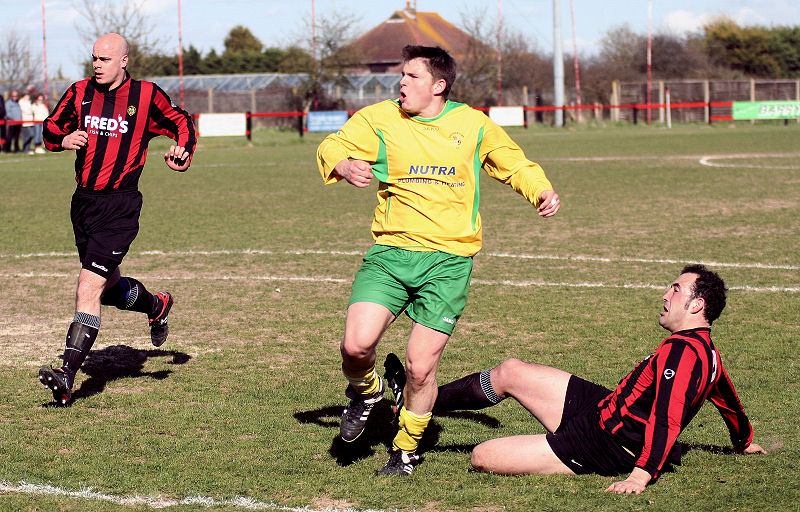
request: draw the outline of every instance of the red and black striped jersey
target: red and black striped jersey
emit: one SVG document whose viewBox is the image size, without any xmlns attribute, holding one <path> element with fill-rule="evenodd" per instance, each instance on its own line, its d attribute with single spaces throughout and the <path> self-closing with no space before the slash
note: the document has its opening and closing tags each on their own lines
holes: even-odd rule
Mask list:
<svg viewBox="0 0 800 512">
<path fill-rule="evenodd" d="M 149 141 L 159 135 L 165 135 L 175 140 L 177 145 L 185 148 L 192 155 L 196 145 L 195 127 L 189 113 L 172 104 L 166 93 L 152 82 L 133 80 L 127 73 L 123 84 L 112 90 L 108 90 L 97 84 L 93 78 L 88 78 L 71 85 L 43 124 L 43 137 L 46 148 L 51 151 L 61 151 L 63 137 L 77 130 L 88 132 L 88 144 L 76 152 L 75 170 L 77 184 L 80 189 L 93 191 L 136 190 L 146 159 Z"/>
<path fill-rule="evenodd" d="M 655 351 L 637 365 L 618 385 L 613 393 L 599 403 L 601 427 L 615 436 L 622 445 L 637 453 L 641 453 L 635 465 L 656 477 L 664 464 L 680 433 L 697 413 L 707 398 L 717 407 L 727 426 L 733 446 L 738 449 L 746 448 L 752 440 L 753 431 L 732 383 L 711 340 L 709 327 L 675 332 L 663 341 Z"/>
</svg>

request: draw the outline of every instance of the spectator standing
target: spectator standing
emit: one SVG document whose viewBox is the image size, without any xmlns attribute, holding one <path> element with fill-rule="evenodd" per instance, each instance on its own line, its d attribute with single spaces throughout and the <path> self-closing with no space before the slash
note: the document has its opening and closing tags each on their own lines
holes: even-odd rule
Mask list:
<svg viewBox="0 0 800 512">
<path fill-rule="evenodd" d="M 18 100 L 18 91 L 12 89 L 9 99 L 5 102 L 6 117 L 6 121 L 22 121 L 22 115 Z M 14 147 L 13 152 L 20 152 L 20 146 L 19 141 L 21 129 L 21 124 L 6 124 L 6 133 L 5 152 L 12 152 L 12 142 Z"/>
<path fill-rule="evenodd" d="M 0 154 L 4 151 L 6 135 L 6 131 L 5 118 L 6 114 L 5 107 L 5 102 L 1 96 L 0 98 Z"/>
<path fill-rule="evenodd" d="M 33 114 L 33 119 L 36 123 L 34 125 L 34 135 L 35 153 L 40 154 L 45 153 L 43 146 L 43 127 L 42 122 L 48 117 L 49 111 L 43 94 L 38 94 L 32 106 Z"/>
<path fill-rule="evenodd" d="M 33 111 L 30 93 L 25 92 L 19 100 L 18 103 L 21 111 L 22 129 L 22 151 L 32 155 L 34 154 L 33 149 L 31 145 L 34 139 L 35 133 L 33 119 Z"/>
</svg>

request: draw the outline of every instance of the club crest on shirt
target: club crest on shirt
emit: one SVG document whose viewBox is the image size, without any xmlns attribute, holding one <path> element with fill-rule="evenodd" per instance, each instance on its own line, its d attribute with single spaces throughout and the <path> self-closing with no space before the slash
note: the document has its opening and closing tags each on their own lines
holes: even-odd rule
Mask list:
<svg viewBox="0 0 800 512">
<path fill-rule="evenodd" d="M 460 147 L 462 144 L 464 136 L 460 133 L 458 132 L 454 132 L 449 135 L 449 140 L 453 143 L 455 147 Z"/>
<path fill-rule="evenodd" d="M 130 105 L 129 107 L 128 105 L 127 112 L 128 116 L 132 116 L 135 115 L 137 109 L 136 108 L 134 105 Z"/>
</svg>

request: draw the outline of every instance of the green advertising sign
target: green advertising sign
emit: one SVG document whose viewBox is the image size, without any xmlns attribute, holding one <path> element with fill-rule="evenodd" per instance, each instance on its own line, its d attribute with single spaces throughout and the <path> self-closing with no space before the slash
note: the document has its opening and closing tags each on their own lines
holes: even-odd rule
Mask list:
<svg viewBox="0 0 800 512">
<path fill-rule="evenodd" d="M 800 118 L 800 101 L 771 101 L 739 102 L 733 102 L 733 120 L 758 120 L 781 119 L 795 119 Z"/>
</svg>

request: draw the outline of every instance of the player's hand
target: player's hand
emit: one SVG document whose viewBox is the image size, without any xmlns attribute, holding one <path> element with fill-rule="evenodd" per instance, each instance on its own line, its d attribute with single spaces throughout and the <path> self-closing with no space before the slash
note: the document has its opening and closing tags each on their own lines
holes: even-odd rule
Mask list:
<svg viewBox="0 0 800 512">
<path fill-rule="evenodd" d="M 537 209 L 538 214 L 543 217 L 550 217 L 556 214 L 560 209 L 560 200 L 558 194 L 553 190 L 545 190 L 539 195 L 540 203 Z"/>
<path fill-rule="evenodd" d="M 619 494 L 639 494 L 645 490 L 645 486 L 638 482 L 634 482 L 627 480 L 612 483 L 604 492 L 613 492 Z"/>
<path fill-rule="evenodd" d="M 343 160 L 335 166 L 335 172 L 351 184 L 359 188 L 363 188 L 369 186 L 373 177 L 371 164 L 362 160 Z"/>
<path fill-rule="evenodd" d="M 64 137 L 61 144 L 62 148 L 70 150 L 76 150 L 85 147 L 88 143 L 88 132 L 80 130 L 77 130 L 69 134 Z"/>
<path fill-rule="evenodd" d="M 613 492 L 619 494 L 639 494 L 645 490 L 647 484 L 652 478 L 648 472 L 640 468 L 636 467 L 628 477 L 626 480 L 612 483 L 604 492 Z"/>
<path fill-rule="evenodd" d="M 168 167 L 175 171 L 182 172 L 188 169 L 190 164 L 189 160 L 190 154 L 184 147 L 172 145 L 164 155 L 165 162 Z"/>
<path fill-rule="evenodd" d="M 740 453 L 747 454 L 767 454 L 768 452 L 759 445 L 755 443 L 751 443 L 748 447 L 744 448 Z"/>
</svg>

